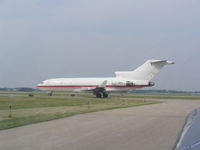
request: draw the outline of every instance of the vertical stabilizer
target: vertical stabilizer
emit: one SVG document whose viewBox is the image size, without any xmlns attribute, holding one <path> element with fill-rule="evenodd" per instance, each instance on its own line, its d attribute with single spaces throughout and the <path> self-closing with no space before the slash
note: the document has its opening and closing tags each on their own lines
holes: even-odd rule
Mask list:
<svg viewBox="0 0 200 150">
<path fill-rule="evenodd" d="M 142 65 L 135 70 L 134 71 L 124 72 L 116 72 L 116 77 L 129 79 L 134 80 L 149 81 L 159 72 L 161 68 L 168 64 L 174 64 L 174 62 L 165 60 L 149 60 L 147 61 Z"/>
</svg>

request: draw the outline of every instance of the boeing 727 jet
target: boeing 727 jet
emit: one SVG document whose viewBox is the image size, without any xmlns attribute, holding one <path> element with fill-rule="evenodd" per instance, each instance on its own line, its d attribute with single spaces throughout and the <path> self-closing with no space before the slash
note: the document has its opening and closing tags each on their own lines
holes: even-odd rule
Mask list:
<svg viewBox="0 0 200 150">
<path fill-rule="evenodd" d="M 136 69 L 137 70 L 131 71 L 115 72 L 116 77 L 102 78 L 59 78 L 46 80 L 36 86 L 43 91 L 47 91 L 51 93 L 55 91 L 59 91 L 80 92 L 91 92 L 96 95 L 97 98 L 104 98 L 108 97 L 108 93 L 113 92 L 119 92 L 130 91 L 138 88 L 149 87 L 154 86 L 154 84 L 151 80 L 160 70 L 163 67 L 168 64 L 174 64 L 174 62 L 165 60 L 148 60 L 142 65 Z"/>
</svg>

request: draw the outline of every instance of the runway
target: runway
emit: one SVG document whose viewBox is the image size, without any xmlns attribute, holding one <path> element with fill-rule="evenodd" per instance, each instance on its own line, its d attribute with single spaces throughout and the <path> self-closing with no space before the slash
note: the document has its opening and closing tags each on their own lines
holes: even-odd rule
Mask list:
<svg viewBox="0 0 200 150">
<path fill-rule="evenodd" d="M 128 108 L 118 109 L 84 114 L 62 119 L 15 128 L 7 130 L 0 131 L 0 149 L 3 150 L 172 150 L 179 136 L 185 121 L 187 114 L 197 107 L 200 107 L 200 101 L 196 100 L 165 100 L 164 103 Z"/>
</svg>

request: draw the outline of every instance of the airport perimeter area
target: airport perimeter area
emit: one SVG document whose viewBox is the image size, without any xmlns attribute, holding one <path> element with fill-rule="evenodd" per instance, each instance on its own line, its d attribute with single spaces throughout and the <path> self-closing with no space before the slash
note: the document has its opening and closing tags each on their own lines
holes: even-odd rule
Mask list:
<svg viewBox="0 0 200 150">
<path fill-rule="evenodd" d="M 139 105 L 138 101 L 143 102 L 157 102 L 156 104 L 150 105 L 145 105 L 137 107 L 133 107 L 117 109 L 109 108 L 110 110 L 89 113 L 81 114 L 66 118 L 59 119 L 51 121 L 24 126 L 0 131 L 0 149 L 13 150 L 33 150 L 35 149 L 42 150 L 46 149 L 51 150 L 67 150 L 65 149 L 74 150 L 115 150 L 119 150 L 123 149 L 128 150 L 170 150 L 174 148 L 174 146 L 178 139 L 184 124 L 187 115 L 194 109 L 200 107 L 199 96 L 173 95 L 127 95 L 123 96 L 117 95 L 113 95 L 112 98 L 103 100 L 99 99 L 95 99 L 94 101 L 106 101 L 118 101 L 117 103 L 123 106 L 128 107 L 127 104 L 131 101 L 136 101 Z M 93 107 L 93 103 L 87 101 L 86 105 L 88 110 Z M 47 110 L 41 110 L 43 103 L 37 106 L 41 112 L 45 112 Z M 55 97 L 67 97 L 64 95 L 55 95 Z M 71 99 L 81 98 L 79 94 L 77 97 L 71 97 Z M 5 96 L 9 93 L 4 93 L 0 96 Z M 88 98 L 88 95 L 81 95 L 85 98 Z M 26 97 L 23 93 L 20 97 Z M 15 97 L 15 93 L 12 95 L 8 95 Z M 60 110 L 64 107 L 59 106 Z M 13 112 L 12 117 L 16 114 Z M 44 95 L 39 95 L 45 97 Z"/>
<path fill-rule="evenodd" d="M 71 96 L 70 94 L 62 93 L 55 93 L 54 96 L 49 96 L 45 93 L 36 92 L 31 94 L 24 92 L 2 92 L 0 95 L 0 130 L 5 129 L 31 124 L 39 122 L 47 121 L 56 119 L 85 113 L 105 110 L 130 107 L 159 103 L 159 101 L 148 101 L 136 99 L 132 98 L 134 97 L 127 96 L 113 95 L 112 97 L 105 99 L 96 99 L 93 95 L 89 94 L 79 94 L 75 96 Z"/>
</svg>

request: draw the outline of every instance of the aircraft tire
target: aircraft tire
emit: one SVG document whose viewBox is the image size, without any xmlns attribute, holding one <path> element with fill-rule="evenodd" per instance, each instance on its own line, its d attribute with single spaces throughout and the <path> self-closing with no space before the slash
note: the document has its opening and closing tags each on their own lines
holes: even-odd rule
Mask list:
<svg viewBox="0 0 200 150">
<path fill-rule="evenodd" d="M 108 96 L 108 94 L 107 93 L 103 93 L 103 98 L 107 98 Z"/>
<path fill-rule="evenodd" d="M 104 92 L 100 92 L 96 94 L 96 97 L 99 98 L 107 98 L 108 96 L 108 94 Z"/>
<path fill-rule="evenodd" d="M 102 98 L 102 94 L 101 93 L 97 93 L 96 96 L 96 98 Z"/>
</svg>

